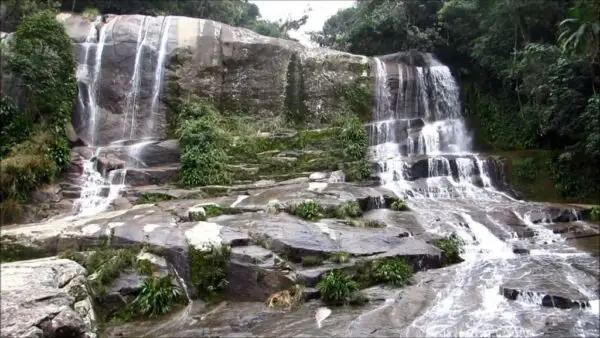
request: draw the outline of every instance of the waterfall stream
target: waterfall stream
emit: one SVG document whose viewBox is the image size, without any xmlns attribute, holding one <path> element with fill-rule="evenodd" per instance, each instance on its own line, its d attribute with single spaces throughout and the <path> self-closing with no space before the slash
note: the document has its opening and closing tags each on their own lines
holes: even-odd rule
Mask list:
<svg viewBox="0 0 600 338">
<path fill-rule="evenodd" d="M 96 24 L 84 44 L 84 57 L 80 63 L 77 78 L 79 83 L 87 87 L 87 101 L 83 97 L 83 89 L 79 94 L 80 106 L 84 109 L 90 133 L 87 137 L 90 146 L 95 148 L 95 154 L 83 168 L 81 197 L 74 203 L 73 214 L 77 216 L 90 215 L 106 210 L 126 186 L 127 169 L 145 165 L 139 159 L 146 145 L 153 143 L 147 139 L 156 138 L 154 134 L 155 119 L 160 118 L 158 113 L 165 65 L 168 49 L 169 36 L 172 19 L 168 17 L 142 17 L 137 34 L 135 54 L 124 110 L 124 120 L 121 140 L 110 140 L 109 144 L 98 140 L 98 122 L 102 113 L 100 93 L 100 84 L 102 73 L 102 56 L 106 45 L 113 42 L 112 28 L 119 22 L 117 18 L 101 26 L 97 43 L 93 43 L 96 31 Z M 143 89 L 143 75 L 145 71 L 146 59 L 151 50 L 156 53 L 156 61 L 151 92 L 150 115 L 140 123 L 136 114 L 140 106 L 140 93 Z M 107 173 L 99 173 L 98 168 L 98 160 L 103 154 L 103 150 L 113 147 L 121 147 L 126 144 L 126 160 L 123 168 L 112 169 Z M 92 72 L 82 71 L 88 68 L 88 54 L 95 47 L 95 58 Z M 160 31 L 155 34 L 155 27 L 161 27 Z M 101 23 L 99 18 L 96 23 Z"/>
<path fill-rule="evenodd" d="M 422 68 L 375 59 L 376 72 L 374 120 L 368 127 L 371 142 L 370 150 L 383 185 L 406 199 L 408 205 L 428 232 L 439 235 L 457 234 L 465 243 L 464 262 L 453 267 L 444 269 L 442 275 L 447 284 L 437 291 L 437 296 L 428 308 L 402 331 L 405 337 L 537 336 L 543 331 L 545 321 L 564 314 L 564 310 L 541 306 L 547 299 L 545 291 L 557 287 L 567 294 L 580 294 L 592 300 L 580 309 L 570 310 L 568 316 L 577 316 L 577 324 L 572 333 L 582 336 L 598 335 L 598 312 L 594 312 L 598 297 L 598 285 L 572 267 L 574 260 L 594 266 L 596 261 L 590 256 L 567 245 L 562 237 L 541 225 L 522 219 L 536 233 L 532 239 L 510 236 L 510 226 L 492 218 L 488 213 L 499 208 L 515 209 L 521 204 L 497 189 L 488 168 L 497 164 L 471 152 L 470 140 L 460 114 L 459 90 L 448 68 L 436 62 L 430 67 Z M 518 296 L 516 301 L 507 300 L 502 294 L 504 288 L 513 286 L 520 289 L 533 291 Z M 516 255 L 512 249 L 515 244 L 527 248 L 532 252 L 528 257 Z M 552 266 L 553 270 L 546 271 L 542 266 Z M 387 71 L 398 68 L 397 74 Z"/>
</svg>

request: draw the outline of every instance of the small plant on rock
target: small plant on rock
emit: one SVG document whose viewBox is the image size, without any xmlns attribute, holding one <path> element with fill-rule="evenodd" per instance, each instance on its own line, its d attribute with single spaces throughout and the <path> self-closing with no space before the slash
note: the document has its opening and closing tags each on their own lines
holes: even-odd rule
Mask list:
<svg viewBox="0 0 600 338">
<path fill-rule="evenodd" d="M 348 262 L 350 259 L 350 254 L 346 252 L 337 252 L 333 254 L 330 259 L 334 262 L 340 264 L 342 264 Z"/>
<path fill-rule="evenodd" d="M 443 251 L 444 260 L 444 264 L 448 265 L 462 262 L 463 261 L 459 254 L 464 252 L 463 246 L 465 245 L 464 241 L 455 234 L 453 234 L 445 238 L 439 239 L 434 241 L 433 245 L 437 247 Z"/>
<path fill-rule="evenodd" d="M 349 303 L 352 297 L 358 290 L 358 284 L 353 280 L 351 276 L 340 270 L 333 270 L 323 275 L 323 276 L 316 286 L 317 290 L 318 290 L 322 301 L 328 304 L 336 305 L 340 305 Z"/>
<path fill-rule="evenodd" d="M 153 265 L 151 261 L 147 259 L 138 259 L 137 262 L 136 268 L 137 272 L 141 275 L 150 276 L 153 274 L 154 269 Z"/>
<path fill-rule="evenodd" d="M 131 312 L 139 316 L 154 318 L 168 313 L 172 310 L 174 305 L 180 303 L 183 299 L 180 288 L 172 283 L 172 276 L 165 276 L 163 277 L 150 277 L 145 280 L 139 293 L 130 305 Z"/>
<path fill-rule="evenodd" d="M 387 258 L 373 263 L 371 274 L 374 283 L 382 283 L 392 285 L 397 287 L 401 287 L 407 284 L 413 273 L 412 268 L 401 258 Z"/>
<path fill-rule="evenodd" d="M 268 308 L 284 308 L 290 310 L 295 308 L 302 303 L 303 299 L 303 293 L 304 287 L 300 285 L 296 285 L 290 289 L 278 292 L 272 295 L 267 299 L 266 304 Z"/>
<path fill-rule="evenodd" d="M 395 200 L 391 205 L 391 209 L 395 211 L 405 211 L 409 210 L 408 206 L 406 205 L 405 201 L 401 200 L 397 199 L 399 200 Z"/>
<path fill-rule="evenodd" d="M 209 298 L 223 291 L 228 283 L 227 279 L 229 259 L 231 254 L 231 250 L 229 246 L 221 245 L 208 245 L 201 248 L 190 246 L 188 254 L 190 265 L 192 282 L 196 287 L 201 297 Z"/>
<path fill-rule="evenodd" d="M 338 206 L 335 210 L 335 216 L 342 219 L 349 218 L 354 218 L 359 217 L 362 215 L 362 211 L 358 202 L 354 201 L 348 201 Z"/>
<path fill-rule="evenodd" d="M 294 207 L 293 213 L 301 218 L 306 220 L 315 221 L 323 217 L 324 217 L 324 209 L 319 204 L 312 200 L 306 200 Z"/>
</svg>

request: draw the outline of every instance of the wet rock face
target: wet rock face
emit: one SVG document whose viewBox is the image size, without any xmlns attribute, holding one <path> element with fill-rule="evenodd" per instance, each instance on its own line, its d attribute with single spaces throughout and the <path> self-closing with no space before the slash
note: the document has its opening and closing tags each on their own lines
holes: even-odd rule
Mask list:
<svg viewBox="0 0 600 338">
<path fill-rule="evenodd" d="M 260 118 L 272 118 L 284 111 L 286 96 L 297 95 L 302 98 L 308 114 L 307 120 L 327 120 L 340 103 L 333 91 L 337 84 L 369 84 L 367 69 L 368 57 L 319 48 L 310 49 L 297 42 L 262 36 L 247 29 L 228 26 L 215 21 L 183 17 L 150 17 L 138 15 L 106 16 L 97 29 L 98 35 L 92 45 L 92 56 L 97 49 L 101 26 L 107 26 L 98 89 L 99 108 L 96 135 L 98 144 L 103 145 L 125 138 L 165 137 L 167 124 L 167 108 L 163 103 L 152 113 L 152 99 L 161 37 L 166 37 L 166 58 L 161 101 L 173 103 L 179 98 L 194 95 L 211 100 L 224 110 L 243 110 Z M 75 44 L 79 55 L 83 55 L 85 36 L 94 27 L 92 22 L 79 16 L 59 14 Z M 79 104 L 73 116 L 73 125 L 79 136 L 89 145 L 91 140 L 88 109 Z M 136 95 L 135 115 L 127 99 L 130 90 L 140 33 L 143 46 L 138 64 L 139 88 Z M 288 83 L 288 69 L 301 69 L 301 80 Z M 88 69 L 94 69 L 95 57 L 88 57 Z M 81 90 L 88 90 L 88 86 L 82 82 Z M 85 58 L 79 57 L 79 63 Z"/>
<path fill-rule="evenodd" d="M 54 337 L 96 337 L 95 315 L 93 310 L 91 301 L 86 288 L 85 269 L 73 261 L 61 259 L 51 258 L 1 264 L 1 308 L 0 335 L 4 337 L 31 337 L 35 336 Z"/>
</svg>

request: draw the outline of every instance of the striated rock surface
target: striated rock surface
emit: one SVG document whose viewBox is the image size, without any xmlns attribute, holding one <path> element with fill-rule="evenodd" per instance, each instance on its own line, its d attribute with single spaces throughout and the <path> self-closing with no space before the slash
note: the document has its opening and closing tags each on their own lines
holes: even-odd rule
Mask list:
<svg viewBox="0 0 600 338">
<path fill-rule="evenodd" d="M 1 309 L 0 336 L 6 337 L 96 337 L 96 329 L 95 316 L 86 286 L 86 273 L 85 269 L 73 261 L 63 259 L 48 258 L 3 264 L 0 266 L 1 272 Z"/>
<path fill-rule="evenodd" d="M 369 85 L 368 58 L 321 48 L 307 48 L 298 42 L 262 36 L 247 29 L 229 26 L 215 21 L 183 17 L 153 17 L 138 15 L 104 16 L 104 22 L 97 25 L 98 37 L 91 42 L 91 55 L 102 48 L 98 85 L 97 144 L 104 145 L 123 138 L 123 130 L 134 130 L 127 137 L 139 139 L 145 137 L 164 138 L 167 132 L 167 107 L 162 103 L 153 113 L 151 106 L 161 39 L 165 39 L 165 59 L 161 98 L 161 102 L 174 103 L 178 98 L 194 95 L 211 100 L 224 110 L 241 111 L 262 118 L 271 118 L 279 115 L 286 109 L 301 110 L 308 116 L 307 120 L 327 120 L 339 104 L 339 95 L 334 95 L 334 87 L 340 84 L 354 84 Z M 64 13 L 58 15 L 75 44 L 78 55 L 84 53 L 86 34 L 98 24 L 79 16 Z M 78 134 L 86 143 L 90 144 L 89 110 L 79 104 L 73 115 L 73 125 Z M 137 52 L 141 53 L 139 60 L 139 90 L 136 94 L 136 106 L 127 108 L 127 93 L 131 90 Z M 288 96 L 302 97 L 302 107 L 285 107 Z M 88 57 L 87 62 L 88 74 L 93 73 L 96 57 Z M 82 82 L 79 89 L 89 90 L 86 84 Z"/>
</svg>

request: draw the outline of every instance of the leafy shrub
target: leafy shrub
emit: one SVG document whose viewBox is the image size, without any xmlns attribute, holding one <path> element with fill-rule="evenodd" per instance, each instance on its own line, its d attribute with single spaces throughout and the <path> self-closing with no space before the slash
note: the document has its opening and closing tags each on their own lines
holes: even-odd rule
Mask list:
<svg viewBox="0 0 600 338">
<path fill-rule="evenodd" d="M 596 206 L 592 208 L 590 212 L 590 220 L 595 221 L 600 221 L 600 207 L 598 206 Z"/>
<path fill-rule="evenodd" d="M 97 8 L 93 8 L 89 7 L 90 8 L 85 8 L 82 13 L 83 16 L 88 19 L 94 19 L 102 14 L 100 12 Z"/>
<path fill-rule="evenodd" d="M 231 253 L 231 249 L 227 246 L 208 245 L 201 248 L 197 248 L 190 246 L 188 254 L 191 273 L 192 283 L 197 289 L 201 297 L 209 298 L 216 294 L 222 292 L 228 283 L 227 279 L 229 260 Z"/>
<path fill-rule="evenodd" d="M 173 305 L 183 301 L 182 293 L 179 287 L 173 284 L 172 280 L 172 276 L 165 276 L 163 277 L 150 277 L 145 280 L 139 293 L 135 299 L 129 304 L 132 313 L 138 316 L 153 318 L 169 313 L 173 309 Z"/>
<path fill-rule="evenodd" d="M 302 257 L 302 266 L 307 267 L 317 266 L 322 264 L 323 263 L 323 259 L 321 257 L 317 256 L 304 256 L 306 257 Z"/>
<path fill-rule="evenodd" d="M 412 268 L 401 258 L 389 258 L 373 262 L 372 275 L 371 275 L 373 282 L 388 284 L 399 287 L 406 285 L 413 273 Z"/>
<path fill-rule="evenodd" d="M 443 252 L 444 258 L 444 264 L 448 265 L 462 262 L 463 261 L 459 254 L 464 252 L 463 245 L 464 247 L 464 241 L 455 234 L 449 235 L 451 236 L 434 241 L 433 245 L 444 251 Z"/>
<path fill-rule="evenodd" d="M 401 200 L 395 200 L 391 205 L 391 209 L 395 211 L 405 211 L 409 210 L 407 205 L 406 205 L 405 201 Z"/>
<path fill-rule="evenodd" d="M 344 272 L 339 270 L 332 270 L 331 272 L 325 273 L 319 282 L 316 287 L 319 292 L 322 301 L 329 304 L 336 305 L 347 304 L 358 290 L 358 284 L 348 275 Z"/>
<path fill-rule="evenodd" d="M 231 182 L 230 170 L 227 166 L 228 160 L 226 149 L 231 144 L 229 135 L 218 126 L 218 112 L 211 104 L 202 101 L 185 103 L 181 106 L 180 127 L 176 132 L 180 141 L 182 165 L 180 183 L 183 187 L 192 187 L 204 185 L 210 185 L 227 184 Z"/>
<path fill-rule="evenodd" d="M 362 211 L 358 202 L 354 201 L 347 201 L 349 202 L 345 202 L 338 206 L 335 210 L 335 216 L 342 219 L 349 218 L 354 218 L 359 217 L 362 215 Z"/>
<path fill-rule="evenodd" d="M 342 264 L 348 262 L 350 258 L 350 254 L 346 252 L 337 252 L 333 254 L 330 259 L 334 262 L 340 264 Z"/>
<path fill-rule="evenodd" d="M 362 181 L 368 178 L 371 173 L 370 165 L 367 160 L 368 135 L 360 119 L 355 115 L 344 113 L 337 117 L 334 123 L 335 133 L 335 140 L 334 144 L 335 148 L 340 150 L 339 160 L 345 164 L 344 169 L 347 181 Z"/>
<path fill-rule="evenodd" d="M 20 112 L 8 96 L 0 95 L 0 120 L 2 123 L 0 126 L 0 159 L 7 155 L 9 153 L 13 146 L 21 142 L 27 138 L 31 131 L 32 123 L 28 115 Z"/>
<path fill-rule="evenodd" d="M 303 219 L 313 221 L 317 220 L 324 217 L 324 212 L 325 212 L 324 208 L 314 201 L 312 200 L 306 200 L 299 204 L 294 207 L 291 213 L 298 216 Z"/>
</svg>

